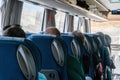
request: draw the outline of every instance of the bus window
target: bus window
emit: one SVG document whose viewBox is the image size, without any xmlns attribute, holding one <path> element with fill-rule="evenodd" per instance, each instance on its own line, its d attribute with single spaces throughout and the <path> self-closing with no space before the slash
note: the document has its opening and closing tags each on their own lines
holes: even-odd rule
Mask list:
<svg viewBox="0 0 120 80">
<path fill-rule="evenodd" d="M 73 25 L 74 27 L 74 31 L 77 30 L 78 26 L 78 22 L 79 18 L 80 17 L 74 16 L 74 21 Z"/>
<path fill-rule="evenodd" d="M 64 28 L 65 17 L 65 13 L 58 11 L 56 11 L 55 20 L 56 24 L 56 28 L 57 28 L 61 31 L 59 32 L 63 32 Z"/>
<path fill-rule="evenodd" d="M 43 16 L 44 12 L 44 8 L 40 6 L 28 3 L 24 2 L 23 4 L 23 8 L 21 18 L 21 25 L 22 25 L 24 30 L 27 32 L 31 32 L 36 33 L 40 32 L 40 31 L 42 27 Z"/>
</svg>

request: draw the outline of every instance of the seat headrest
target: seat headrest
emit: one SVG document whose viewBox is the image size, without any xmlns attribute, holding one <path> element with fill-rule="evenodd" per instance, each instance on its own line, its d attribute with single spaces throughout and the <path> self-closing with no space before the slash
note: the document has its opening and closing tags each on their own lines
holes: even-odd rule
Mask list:
<svg viewBox="0 0 120 80">
<path fill-rule="evenodd" d="M 73 36 L 72 33 L 73 32 L 68 32 L 66 33 L 61 33 L 62 36 L 66 36 L 64 35 L 69 36 Z"/>
<path fill-rule="evenodd" d="M 41 39 L 50 40 L 56 37 L 55 35 L 45 34 L 33 34 L 29 36 L 28 39 L 40 39 L 43 40 Z"/>
</svg>

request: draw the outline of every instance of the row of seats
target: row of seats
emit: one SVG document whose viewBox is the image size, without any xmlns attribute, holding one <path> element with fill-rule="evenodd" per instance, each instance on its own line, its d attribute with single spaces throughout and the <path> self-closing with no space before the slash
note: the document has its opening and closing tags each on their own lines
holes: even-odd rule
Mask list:
<svg viewBox="0 0 120 80">
<path fill-rule="evenodd" d="M 100 60 L 105 58 L 103 56 L 101 58 L 100 54 L 96 51 L 98 51 L 101 53 L 100 47 L 104 45 L 98 40 L 103 37 L 98 36 L 100 35 L 92 34 L 84 34 L 86 38 L 85 44 L 76 36 L 73 35 L 69 33 L 62 33 L 62 38 L 55 36 L 42 33 L 40 34 L 29 34 L 31 33 L 27 34 L 27 39 L 18 38 L 6 37 L 2 37 L 1 35 L 0 42 L 0 52 L 1 50 L 0 59 L 0 68 L 0 80 L 37 80 L 38 76 L 38 72 L 44 73 L 48 80 L 68 80 L 67 69 L 66 64 L 67 66 L 67 55 L 71 55 L 76 57 L 82 64 L 84 69 L 85 75 L 85 76 L 89 76 L 93 79 L 95 79 L 95 67 L 100 61 L 104 66 L 104 60 Z"/>
<path fill-rule="evenodd" d="M 100 35 L 92 34 L 85 34 L 85 35 L 89 42 L 90 43 L 92 56 L 93 62 L 94 63 L 93 66 L 94 64 L 93 70 L 95 68 L 95 64 L 96 66 L 99 62 L 100 63 L 102 64 L 103 72 L 103 80 L 107 80 L 105 79 L 110 80 L 111 80 L 111 74 L 110 69 L 109 69 L 111 65 L 110 58 L 110 51 L 111 53 L 110 48 L 110 43 L 106 43 L 108 42 L 108 39 L 106 39 L 106 36 L 100 33 Z"/>
</svg>

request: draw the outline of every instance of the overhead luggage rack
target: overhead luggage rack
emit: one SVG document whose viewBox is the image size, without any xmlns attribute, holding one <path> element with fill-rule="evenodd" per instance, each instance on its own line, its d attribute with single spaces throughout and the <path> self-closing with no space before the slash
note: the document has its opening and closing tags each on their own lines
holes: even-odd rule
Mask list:
<svg viewBox="0 0 120 80">
<path fill-rule="evenodd" d="M 81 6 L 74 5 L 76 4 L 71 4 L 68 2 L 64 0 L 19 0 L 22 1 L 27 1 L 37 4 L 39 4 L 45 7 L 52 9 L 60 10 L 60 11 L 69 13 L 73 15 L 78 15 L 82 17 L 86 17 L 96 21 L 107 21 L 107 18 L 104 16 L 100 15 L 100 16 L 96 14 L 92 13 L 92 12 L 80 7 Z"/>
<path fill-rule="evenodd" d="M 107 17 L 101 14 L 101 15 L 96 14 L 81 7 L 77 5 L 71 4 L 68 2 L 67 1 L 60 0 L 58 1 L 64 3 L 65 3 L 71 6 L 75 9 L 79 11 L 79 12 L 76 14 L 81 15 L 85 17 L 89 18 L 96 21 L 107 21 Z M 97 6 L 98 8 L 99 6 L 100 11 L 108 11 L 108 9 L 106 8 L 101 4 L 97 1 L 95 0 L 89 0 L 91 1 L 87 0 L 85 1 L 87 2 L 91 3 L 89 2 L 96 4 Z M 57 1 L 59 0 L 57 0 L 55 0 Z"/>
<path fill-rule="evenodd" d="M 87 3 L 92 5 L 96 5 L 100 11 L 108 11 L 108 9 L 96 0 L 86 0 Z"/>
</svg>

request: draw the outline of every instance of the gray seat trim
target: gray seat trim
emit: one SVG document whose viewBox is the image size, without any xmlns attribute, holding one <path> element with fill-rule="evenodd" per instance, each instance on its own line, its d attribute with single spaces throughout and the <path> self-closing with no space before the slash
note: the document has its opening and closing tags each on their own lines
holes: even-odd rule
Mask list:
<svg viewBox="0 0 120 80">
<path fill-rule="evenodd" d="M 64 66 L 64 53 L 63 48 L 59 41 L 55 40 L 54 39 L 51 45 L 52 52 L 54 57 L 56 61 L 60 66 Z"/>
<path fill-rule="evenodd" d="M 40 72 L 44 74 L 47 78 L 47 80 L 60 80 L 58 72 L 55 70 L 50 69 L 48 70 L 49 69 L 45 70 L 47 69 L 42 69 Z"/>
<path fill-rule="evenodd" d="M 77 40 L 73 39 L 71 43 L 71 48 L 74 56 L 78 59 L 80 58 L 81 54 L 80 48 L 79 44 Z"/>
<path fill-rule="evenodd" d="M 17 57 L 18 63 L 20 67 L 20 68 L 22 71 L 27 80 L 35 80 L 36 78 L 36 69 L 34 60 L 32 55 L 30 51 L 27 47 L 23 45 L 19 45 L 17 52 Z"/>
</svg>

